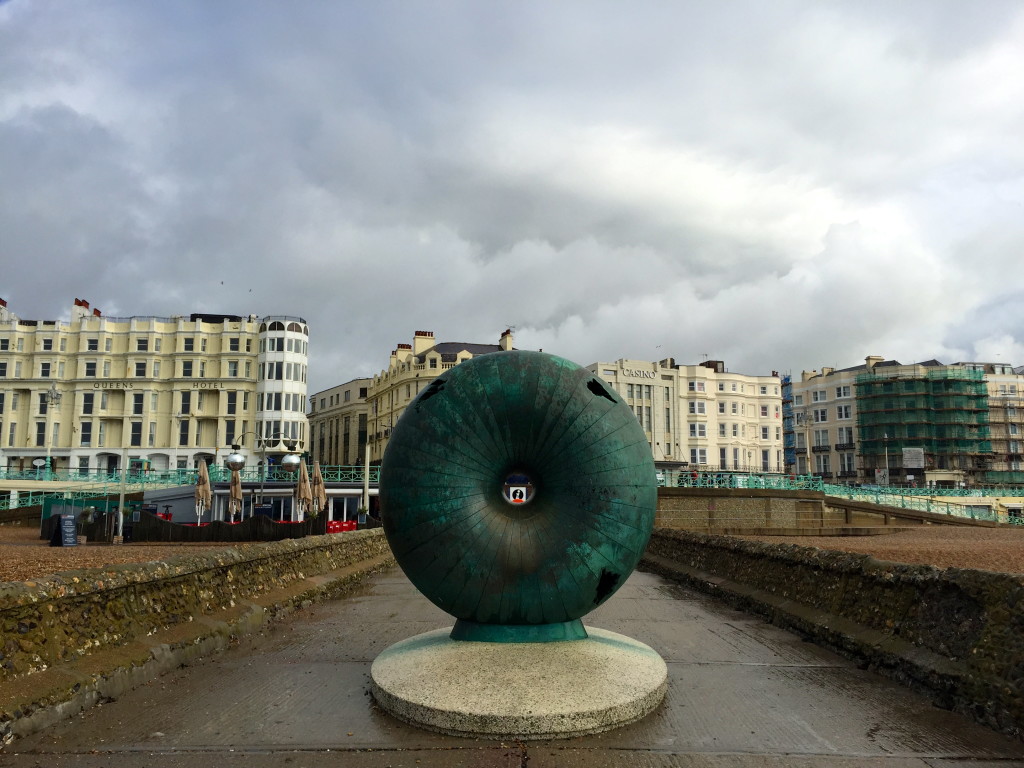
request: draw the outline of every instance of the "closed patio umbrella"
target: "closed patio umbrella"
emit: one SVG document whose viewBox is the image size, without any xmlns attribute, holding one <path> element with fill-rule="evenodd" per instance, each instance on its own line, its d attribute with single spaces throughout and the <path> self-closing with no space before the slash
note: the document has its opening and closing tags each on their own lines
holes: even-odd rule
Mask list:
<svg viewBox="0 0 1024 768">
<path fill-rule="evenodd" d="M 195 490 L 195 502 L 197 517 L 197 522 L 201 523 L 203 513 L 212 505 L 212 494 L 206 460 L 201 460 L 199 464 Z"/>
<path fill-rule="evenodd" d="M 313 501 L 310 480 L 304 460 L 299 464 L 299 476 L 296 491 L 296 499 L 300 513 L 299 520 L 303 519 L 305 511 L 311 507 Z"/>
<path fill-rule="evenodd" d="M 315 517 L 321 512 L 325 510 L 327 505 L 327 496 L 325 486 L 320 467 L 319 461 L 314 461 L 311 481 L 313 505 L 313 511 L 312 516 Z"/>
</svg>

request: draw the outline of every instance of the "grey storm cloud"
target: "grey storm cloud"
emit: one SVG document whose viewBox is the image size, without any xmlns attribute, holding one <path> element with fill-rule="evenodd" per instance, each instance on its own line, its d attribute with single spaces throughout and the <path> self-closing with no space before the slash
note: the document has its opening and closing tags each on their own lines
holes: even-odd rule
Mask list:
<svg viewBox="0 0 1024 768">
<path fill-rule="evenodd" d="M 1024 243 L 1024 83 L 1024 12 L 1016 2 L 686 3 L 396 2 L 281 5 L 267 2 L 89 3 L 13 0 L 0 5 L 0 294 L 21 317 L 58 319 L 79 296 L 112 315 L 212 312 L 303 315 L 312 324 L 311 392 L 384 368 L 389 350 L 422 328 L 446 340 L 493 342 L 505 327 L 515 326 L 517 346 L 552 351 L 583 363 L 624 357 L 698 362 L 705 354 L 749 374 L 853 364 L 870 353 L 896 358 L 962 360 L 994 355 L 1024 365 L 1024 328 L 1009 311 L 1024 282 L 1019 254 Z"/>
</svg>

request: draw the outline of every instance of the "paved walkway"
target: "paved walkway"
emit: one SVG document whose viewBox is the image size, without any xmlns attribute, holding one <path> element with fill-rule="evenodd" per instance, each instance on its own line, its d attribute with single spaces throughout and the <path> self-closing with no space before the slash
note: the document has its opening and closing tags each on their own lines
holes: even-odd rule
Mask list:
<svg viewBox="0 0 1024 768">
<path fill-rule="evenodd" d="M 629 635 L 651 645 L 668 661 L 670 684 L 665 704 L 645 720 L 613 732 L 568 740 L 517 744 L 459 739 L 416 730 L 377 710 L 367 694 L 369 664 L 379 651 L 402 638 L 452 623 L 449 618 L 420 596 L 398 570 L 374 578 L 352 598 L 310 607 L 264 635 L 247 641 L 221 656 L 178 671 L 44 733 L 13 743 L 0 753 L 0 766 L 14 768 L 178 768 L 211 764 L 219 768 L 362 766 L 397 768 L 603 766 L 746 768 L 755 766 L 933 768 L 1024 767 L 1024 745 L 933 706 L 923 698 L 795 636 L 652 575 L 635 573 L 617 595 L 584 622 Z"/>
</svg>

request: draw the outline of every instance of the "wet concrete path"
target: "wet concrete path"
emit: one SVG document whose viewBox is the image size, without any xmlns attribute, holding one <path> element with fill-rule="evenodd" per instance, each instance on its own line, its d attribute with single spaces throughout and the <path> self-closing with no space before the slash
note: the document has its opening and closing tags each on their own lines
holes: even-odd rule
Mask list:
<svg viewBox="0 0 1024 768">
<path fill-rule="evenodd" d="M 610 601 L 585 619 L 585 623 L 629 635 L 655 648 L 669 664 L 669 690 L 662 708 L 641 722 L 604 734 L 557 741 L 504 743 L 441 736 L 409 727 L 377 709 L 367 694 L 369 667 L 377 652 L 402 638 L 451 624 L 451 620 L 416 592 L 397 569 L 373 578 L 353 597 L 312 607 L 222 655 L 180 670 L 47 731 L 13 743 L 0 752 L 0 767 L 93 768 L 215 766 L 222 768 L 353 766 L 427 768 L 435 766 L 606 766 L 744 768 L 751 766 L 935 768 L 1024 767 L 1024 745 L 933 706 L 926 699 L 791 634 L 651 574 L 636 573 Z"/>
</svg>

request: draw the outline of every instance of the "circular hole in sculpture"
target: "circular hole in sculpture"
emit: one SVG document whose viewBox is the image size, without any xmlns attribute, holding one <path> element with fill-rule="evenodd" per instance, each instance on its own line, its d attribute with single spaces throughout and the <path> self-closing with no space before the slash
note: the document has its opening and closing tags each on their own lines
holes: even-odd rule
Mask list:
<svg viewBox="0 0 1024 768">
<path fill-rule="evenodd" d="M 534 485 L 530 477 L 527 473 L 520 471 L 514 471 L 507 474 L 502 490 L 505 501 L 514 506 L 522 506 L 530 502 L 534 496 L 535 490 Z"/>
</svg>

